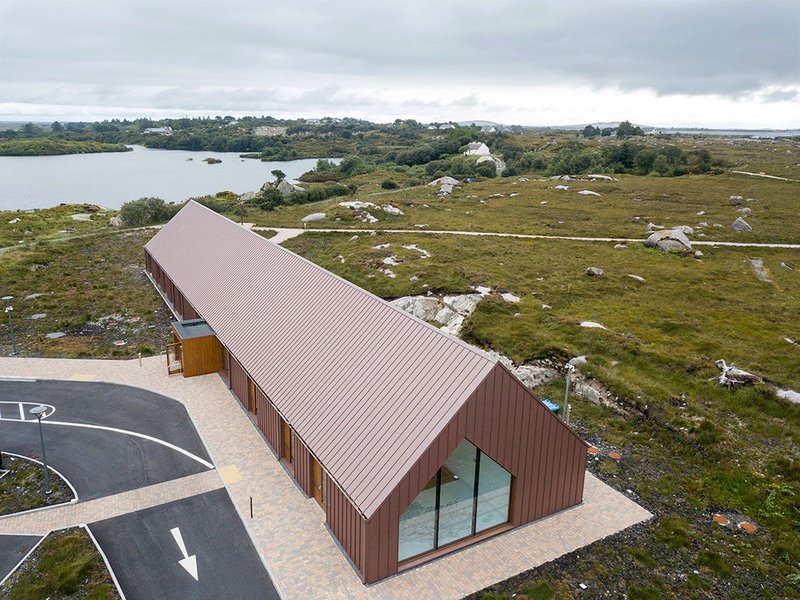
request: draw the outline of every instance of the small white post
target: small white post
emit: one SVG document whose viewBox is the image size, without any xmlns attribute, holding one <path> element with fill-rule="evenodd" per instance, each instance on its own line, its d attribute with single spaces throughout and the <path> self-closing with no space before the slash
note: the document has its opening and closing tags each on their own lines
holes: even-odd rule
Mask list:
<svg viewBox="0 0 800 600">
<path fill-rule="evenodd" d="M 565 385 L 564 406 L 563 421 L 567 424 L 569 424 L 569 411 L 570 413 L 569 398 L 570 376 L 573 370 L 574 370 L 574 366 L 568 363 L 565 378 Z"/>
</svg>

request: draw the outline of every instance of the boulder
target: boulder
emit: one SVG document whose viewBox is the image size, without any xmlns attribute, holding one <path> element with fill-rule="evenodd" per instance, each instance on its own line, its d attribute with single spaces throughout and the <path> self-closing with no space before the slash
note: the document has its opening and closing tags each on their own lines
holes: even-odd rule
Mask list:
<svg viewBox="0 0 800 600">
<path fill-rule="evenodd" d="M 787 390 L 778 389 L 775 394 L 780 398 L 784 399 L 796 404 L 800 404 L 800 393 L 792 390 L 786 389 Z"/>
<path fill-rule="evenodd" d="M 427 184 L 429 186 L 438 186 L 445 185 L 456 186 L 461 184 L 458 180 L 448 176 L 444 176 L 434 180 Z"/>
<path fill-rule="evenodd" d="M 614 248 L 617 249 L 627 249 L 627 245 L 622 243 L 617 243 L 619 244 L 615 244 Z"/>
<path fill-rule="evenodd" d="M 411 314 L 420 319 L 427 321 L 433 321 L 444 306 L 442 302 L 436 297 L 417 296 L 407 296 L 395 299 L 391 303 L 392 305 Z"/>
<path fill-rule="evenodd" d="M 719 383 L 727 387 L 736 387 L 744 385 L 751 385 L 761 381 L 759 377 L 738 368 L 733 364 L 729 365 L 723 360 L 718 360 L 716 363 L 722 372 L 718 379 Z"/>
<path fill-rule="evenodd" d="M 596 267 L 588 267 L 585 272 L 587 276 L 602 276 L 604 275 L 604 271 L 602 268 Z"/>
<path fill-rule="evenodd" d="M 748 207 L 743 207 L 745 208 L 739 209 L 739 211 L 743 217 L 750 216 L 752 213 L 752 209 Z"/>
<path fill-rule="evenodd" d="M 481 294 L 463 294 L 465 295 L 451 296 L 445 296 L 442 301 L 461 315 L 468 316 L 473 312 L 482 298 Z"/>
<path fill-rule="evenodd" d="M 682 231 L 672 230 L 666 230 L 664 231 L 657 231 L 652 233 L 645 242 L 645 246 L 668 252 L 690 252 L 692 249 L 691 243 Z"/>
<path fill-rule="evenodd" d="M 746 232 L 752 231 L 752 227 L 741 217 L 738 217 L 730 226 L 733 230 L 737 231 Z"/>
<path fill-rule="evenodd" d="M 377 208 L 376 205 L 370 202 L 356 201 L 348 201 L 344 202 L 340 202 L 338 205 L 353 210 L 361 210 L 369 208 Z"/>
<path fill-rule="evenodd" d="M 256 196 L 256 192 L 246 192 L 239 196 L 239 200 L 242 202 L 248 202 L 253 200 Z"/>
<path fill-rule="evenodd" d="M 664 230 L 666 228 L 663 226 L 655 224 L 651 222 L 647 225 L 646 229 L 648 232 Z"/>
<path fill-rule="evenodd" d="M 397 216 L 405 214 L 399 209 L 390 204 L 387 204 L 382 206 L 382 210 L 386 213 Z"/>
<path fill-rule="evenodd" d="M 671 228 L 675 231 L 679 231 L 683 233 L 688 236 L 689 235 L 693 235 L 694 231 L 692 227 L 685 225 L 681 225 L 673 228 Z"/>
<path fill-rule="evenodd" d="M 578 192 L 576 192 L 580 195 L 598 196 L 602 195 L 598 193 L 590 190 L 582 190 Z"/>
<path fill-rule="evenodd" d="M 694 257 L 698 259 L 701 259 L 704 255 L 700 250 L 696 250 L 694 253 Z"/>
<path fill-rule="evenodd" d="M 642 277 L 638 275 L 633 274 L 629 274 L 625 276 L 639 282 L 645 282 L 645 279 Z"/>
<path fill-rule="evenodd" d="M 520 301 L 520 297 L 510 293 L 503 293 L 502 292 L 501 297 L 504 301 L 511 303 L 517 303 Z"/>
<path fill-rule="evenodd" d="M 567 185 L 557 185 L 550 188 L 552 189 L 565 191 L 569 189 L 569 186 Z"/>
<path fill-rule="evenodd" d="M 114 216 L 116 217 L 112 217 L 109 221 L 109 224 L 114 227 L 121 227 L 123 226 L 123 222 L 121 218 L 118 216 Z"/>
<path fill-rule="evenodd" d="M 327 217 L 325 213 L 312 213 L 300 219 L 303 223 L 310 222 L 314 221 L 325 220 Z"/>
<path fill-rule="evenodd" d="M 734 195 L 730 196 L 729 200 L 732 205 L 741 205 L 744 201 L 744 197 L 739 195 Z"/>
</svg>

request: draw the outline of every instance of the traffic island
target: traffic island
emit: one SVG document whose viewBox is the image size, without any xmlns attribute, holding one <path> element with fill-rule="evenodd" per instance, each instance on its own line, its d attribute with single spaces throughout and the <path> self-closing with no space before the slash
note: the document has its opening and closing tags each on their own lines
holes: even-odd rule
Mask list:
<svg viewBox="0 0 800 600">
<path fill-rule="evenodd" d="M 0 516 L 72 502 L 77 499 L 75 492 L 59 473 L 49 468 L 49 474 L 51 493 L 45 494 L 44 472 L 41 463 L 33 459 L 3 452 L 2 457 L 2 469 L 0 469 Z"/>
</svg>

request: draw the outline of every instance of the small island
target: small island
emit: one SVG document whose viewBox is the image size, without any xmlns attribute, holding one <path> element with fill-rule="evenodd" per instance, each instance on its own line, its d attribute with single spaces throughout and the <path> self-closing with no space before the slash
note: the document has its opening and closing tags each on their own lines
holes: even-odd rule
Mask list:
<svg viewBox="0 0 800 600">
<path fill-rule="evenodd" d="M 123 144 L 107 143 L 95 141 L 76 141 L 47 138 L 31 138 L 29 139 L 15 139 L 0 141 L 0 156 L 35 156 L 58 155 L 81 154 L 111 152 L 127 152 L 133 149 Z"/>
</svg>

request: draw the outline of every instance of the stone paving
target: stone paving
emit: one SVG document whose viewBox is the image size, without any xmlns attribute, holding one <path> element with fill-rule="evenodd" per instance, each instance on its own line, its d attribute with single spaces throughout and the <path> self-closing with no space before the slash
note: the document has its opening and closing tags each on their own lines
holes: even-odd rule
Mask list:
<svg viewBox="0 0 800 600">
<path fill-rule="evenodd" d="M 0 517 L 0 534 L 33 534 L 44 535 L 54 530 L 77 526 L 95 521 L 114 517 L 193 496 L 223 487 L 223 483 L 215 470 L 210 470 L 205 472 L 141 488 L 88 501 L 59 505 L 36 511 Z"/>
<path fill-rule="evenodd" d="M 93 380 L 132 385 L 166 395 L 183 403 L 203 440 L 279 592 L 285 598 L 314 597 L 380 599 L 413 598 L 458 598 L 537 566 L 652 517 L 650 513 L 587 472 L 583 504 L 493 538 L 366 587 L 326 527 L 324 513 L 313 499 L 306 498 L 277 460 L 253 424 L 217 374 L 192 378 L 168 377 L 162 359 L 155 357 L 137 361 L 77 360 L 0 358 L 0 376 Z M 49 510 L 29 515 L 48 529 Z M 182 489 L 183 479 L 171 483 Z M 250 517 L 250 498 L 253 503 L 253 518 Z"/>
</svg>

